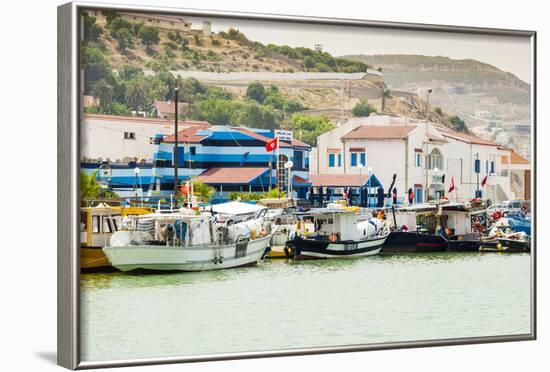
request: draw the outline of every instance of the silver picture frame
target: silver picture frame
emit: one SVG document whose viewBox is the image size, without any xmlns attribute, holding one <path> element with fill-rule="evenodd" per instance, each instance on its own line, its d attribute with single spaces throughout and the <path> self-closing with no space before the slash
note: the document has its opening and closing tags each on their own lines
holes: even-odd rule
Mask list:
<svg viewBox="0 0 550 372">
<path fill-rule="evenodd" d="M 537 258 L 536 219 L 537 214 L 536 201 L 536 144 L 537 120 L 536 92 L 537 88 L 536 63 L 537 35 L 535 31 L 389 22 L 352 19 L 320 18 L 315 17 L 174 8 L 146 6 L 132 6 L 76 1 L 59 6 L 57 27 L 58 41 L 58 75 L 57 106 L 58 110 L 57 201 L 57 364 L 70 369 L 76 369 L 227 360 L 249 358 L 272 357 L 424 347 L 535 340 L 537 335 L 536 262 Z M 533 229 L 531 261 L 531 329 L 529 334 L 502 336 L 494 336 L 370 344 L 301 348 L 296 349 L 158 358 L 149 358 L 100 362 L 85 362 L 80 359 L 80 271 L 79 248 L 79 151 L 79 124 L 81 116 L 81 78 L 79 53 L 80 43 L 80 12 L 89 9 L 115 10 L 175 15 L 202 16 L 272 22 L 303 23 L 324 25 L 370 27 L 390 29 L 470 34 L 525 37 L 530 39 L 532 56 L 531 119 L 533 129 L 531 133 L 531 160 L 532 180 L 531 184 Z"/>
</svg>

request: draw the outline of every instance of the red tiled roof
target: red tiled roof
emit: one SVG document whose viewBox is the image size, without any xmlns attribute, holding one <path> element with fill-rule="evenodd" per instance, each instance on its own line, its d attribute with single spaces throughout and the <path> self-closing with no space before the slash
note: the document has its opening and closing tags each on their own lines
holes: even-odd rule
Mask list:
<svg viewBox="0 0 550 372">
<path fill-rule="evenodd" d="M 364 174 L 360 177 L 359 175 L 327 174 L 310 174 L 310 180 L 313 186 L 319 187 L 321 186 L 342 187 L 344 186 L 357 187 L 366 183 L 368 177 L 367 174 Z"/>
<path fill-rule="evenodd" d="M 386 126 L 378 125 L 362 125 L 352 130 L 343 136 L 342 135 L 342 139 L 405 139 L 411 131 L 418 127 L 417 126 L 409 125 L 390 125 Z"/>
<path fill-rule="evenodd" d="M 498 146 L 497 144 L 491 141 L 487 140 L 485 140 L 474 135 L 449 130 L 447 131 L 441 131 L 441 134 L 446 137 L 451 138 L 468 143 L 473 144 L 493 146 Z"/>
<path fill-rule="evenodd" d="M 223 168 L 211 168 L 207 170 L 199 176 L 194 179 L 207 184 L 246 184 L 270 170 L 267 168 L 249 168 L 245 167 L 237 168 L 231 168 L 225 167 Z"/>
<path fill-rule="evenodd" d="M 174 101 L 155 101 L 154 106 L 160 114 L 174 114 L 175 109 L 175 105 Z M 178 111 L 183 107 L 187 107 L 187 103 L 183 102 L 178 102 Z"/>
<path fill-rule="evenodd" d="M 308 180 L 296 175 L 293 175 L 293 183 L 306 184 L 311 184 L 311 181 Z"/>
<path fill-rule="evenodd" d="M 207 135 L 198 135 L 197 133 L 198 131 L 207 129 L 211 125 L 207 122 L 195 121 L 185 121 L 180 124 L 187 127 L 178 132 L 178 143 L 197 143 L 204 139 Z M 165 143 L 175 143 L 175 135 L 171 135 L 164 138 L 163 141 Z"/>
<path fill-rule="evenodd" d="M 529 160 L 528 160 L 513 150 L 510 150 L 510 156 L 511 164 L 530 164 Z M 502 164 L 508 164 L 508 156 L 502 156 L 501 160 Z"/>
</svg>

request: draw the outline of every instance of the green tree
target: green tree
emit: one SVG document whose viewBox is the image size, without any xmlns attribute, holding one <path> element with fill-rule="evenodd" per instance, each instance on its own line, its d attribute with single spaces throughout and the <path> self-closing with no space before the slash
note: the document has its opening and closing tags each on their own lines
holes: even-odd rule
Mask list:
<svg viewBox="0 0 550 372">
<path fill-rule="evenodd" d="M 96 18 L 86 14 L 83 19 L 83 23 L 84 41 L 88 42 L 93 41 L 93 42 L 97 41 L 102 34 L 103 34 L 103 30 L 100 26 L 96 24 Z"/>
<path fill-rule="evenodd" d="M 107 112 L 113 100 L 114 93 L 114 89 L 112 85 L 104 79 L 101 79 L 95 82 L 94 81 L 92 88 L 91 93 L 92 91 L 93 96 L 98 97 L 100 102 L 99 105 L 101 112 Z"/>
<path fill-rule="evenodd" d="M 215 188 L 209 185 L 203 183 L 199 181 L 193 181 L 193 194 L 199 198 L 203 203 L 208 203 L 215 192 Z"/>
<path fill-rule="evenodd" d="M 120 18 L 115 18 L 109 25 L 111 35 L 114 37 L 117 31 L 121 29 L 133 30 L 133 23 L 124 19 Z"/>
<path fill-rule="evenodd" d="M 100 183 L 97 180 L 97 171 L 91 174 L 86 174 L 85 172 L 81 172 L 80 181 L 80 200 L 98 198 L 102 198 L 117 197 L 118 195 L 112 191 L 107 189 L 102 188 Z"/>
<path fill-rule="evenodd" d="M 352 109 L 352 114 L 355 116 L 365 117 L 376 111 L 371 105 L 364 101 L 359 101 Z"/>
<path fill-rule="evenodd" d="M 198 111 L 193 115 L 195 119 L 203 120 L 207 121 L 212 124 L 219 125 L 228 125 L 232 124 L 232 115 L 234 114 L 233 105 L 229 101 L 217 99 L 208 99 L 201 102 L 197 107 Z"/>
<path fill-rule="evenodd" d="M 112 23 L 112 21 L 120 17 L 116 11 L 108 10 L 103 10 L 102 13 L 106 18 L 106 22 L 108 26 Z"/>
<path fill-rule="evenodd" d="M 438 115 L 443 115 L 443 112 L 441 108 L 437 106 L 436 107 L 435 105 L 434 110 Z"/>
<path fill-rule="evenodd" d="M 468 129 L 465 123 L 460 117 L 456 116 L 451 116 L 449 119 L 450 122 L 453 129 L 460 132 L 468 132 Z"/>
<path fill-rule="evenodd" d="M 128 82 L 126 89 L 127 102 L 130 107 L 138 111 L 140 110 L 147 111 L 148 105 L 148 97 L 149 89 L 146 79 L 141 77 L 132 80 Z"/>
<path fill-rule="evenodd" d="M 128 47 L 132 47 L 132 34 L 129 29 L 125 28 L 120 28 L 115 32 L 113 36 L 118 43 L 118 48 L 121 52 L 125 51 Z"/>
<path fill-rule="evenodd" d="M 300 113 L 292 114 L 288 128 L 294 132 L 294 137 L 299 139 L 301 137 L 302 141 L 312 146 L 316 146 L 316 140 L 319 135 L 328 131 L 334 127 L 330 121 L 326 116 L 313 116 Z"/>
<path fill-rule="evenodd" d="M 114 78 L 112 70 L 103 53 L 98 49 L 94 47 L 82 47 L 82 61 L 84 72 L 84 94 L 90 94 L 93 83 L 99 80 L 103 79 L 113 86 L 114 82 Z"/>
<path fill-rule="evenodd" d="M 265 100 L 266 92 L 264 87 L 261 83 L 257 82 L 254 82 L 249 84 L 247 89 L 246 94 L 247 97 L 256 101 L 259 103 L 261 103 Z"/>
<path fill-rule="evenodd" d="M 150 51 L 152 46 L 157 44 L 160 40 L 159 35 L 159 30 L 156 28 L 143 25 L 139 30 L 139 36 L 142 41 L 146 46 L 146 47 Z"/>
<path fill-rule="evenodd" d="M 125 64 L 127 65 L 122 65 L 118 71 L 118 76 L 122 79 L 126 81 L 128 81 L 144 75 L 143 71 L 141 68 Z"/>
</svg>

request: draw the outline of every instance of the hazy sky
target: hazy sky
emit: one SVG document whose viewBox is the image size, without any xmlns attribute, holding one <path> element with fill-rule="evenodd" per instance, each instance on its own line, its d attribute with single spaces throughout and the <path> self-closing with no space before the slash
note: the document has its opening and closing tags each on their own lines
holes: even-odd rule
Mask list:
<svg viewBox="0 0 550 372">
<path fill-rule="evenodd" d="M 315 43 L 323 44 L 323 50 L 335 55 L 356 54 L 416 54 L 434 56 L 444 56 L 456 59 L 475 59 L 495 66 L 502 70 L 510 72 L 529 84 L 531 80 L 531 44 L 529 38 L 460 34 L 418 31 L 380 29 L 361 27 L 354 27 L 328 26 L 305 24 L 235 20 L 211 19 L 213 32 L 225 31 L 230 27 L 236 28 L 243 32 L 249 39 L 267 44 L 271 43 L 281 45 L 286 44 L 294 47 L 301 46 L 312 48 Z M 190 18 L 196 28 L 202 23 L 203 18 Z"/>
</svg>

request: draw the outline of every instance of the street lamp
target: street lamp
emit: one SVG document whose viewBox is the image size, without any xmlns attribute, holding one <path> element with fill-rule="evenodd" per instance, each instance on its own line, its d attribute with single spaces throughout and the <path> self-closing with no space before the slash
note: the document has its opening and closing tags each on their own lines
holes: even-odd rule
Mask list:
<svg viewBox="0 0 550 372">
<path fill-rule="evenodd" d="M 289 161 L 285 162 L 284 167 L 285 168 L 288 170 L 288 188 L 287 197 L 290 198 L 291 198 L 292 189 L 291 186 L 291 170 L 294 164 L 293 163 L 290 159 Z"/>
<path fill-rule="evenodd" d="M 141 195 L 143 195 L 143 191 L 140 189 L 142 188 L 141 184 L 141 180 L 140 175 L 141 171 L 139 167 L 135 167 L 134 170 L 134 174 L 135 172 L 137 182 L 139 186 L 139 189 L 141 193 Z M 136 198 L 138 195 L 138 193 L 136 189 Z"/>
</svg>

